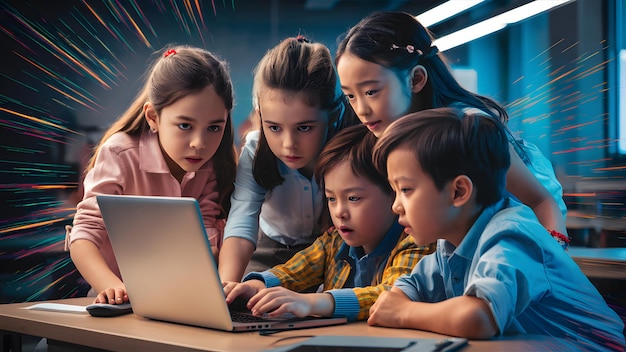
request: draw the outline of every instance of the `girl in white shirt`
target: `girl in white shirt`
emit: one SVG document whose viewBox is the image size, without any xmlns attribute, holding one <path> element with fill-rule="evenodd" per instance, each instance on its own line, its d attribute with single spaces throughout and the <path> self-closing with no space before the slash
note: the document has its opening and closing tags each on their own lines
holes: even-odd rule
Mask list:
<svg viewBox="0 0 626 352">
<path fill-rule="evenodd" d="M 260 118 L 261 130 L 249 132 L 238 162 L 234 193 L 231 198 L 232 207 L 226 225 L 219 263 L 220 278 L 225 282 L 240 281 L 245 272 L 264 270 L 284 262 L 297 252 L 310 244 L 330 222 L 323 201 L 323 192 L 313 180 L 313 169 L 320 151 L 328 140 L 343 127 L 359 123 L 341 90 L 329 50 L 323 44 L 311 43 L 303 36 L 286 39 L 266 53 L 255 69 L 253 92 L 254 106 Z"/>
</svg>

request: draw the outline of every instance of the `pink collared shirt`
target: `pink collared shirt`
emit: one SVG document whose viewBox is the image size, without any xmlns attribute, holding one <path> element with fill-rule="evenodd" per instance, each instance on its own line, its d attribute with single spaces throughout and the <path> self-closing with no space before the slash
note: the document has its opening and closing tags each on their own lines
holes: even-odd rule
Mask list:
<svg viewBox="0 0 626 352">
<path fill-rule="evenodd" d="M 131 136 L 123 132 L 112 135 L 105 143 L 100 150 L 94 166 L 86 175 L 84 182 L 84 198 L 78 204 L 71 231 L 66 238 L 67 249 L 77 239 L 85 239 L 94 243 L 99 249 L 108 266 L 117 276 L 121 277 L 95 196 L 99 194 L 117 194 L 155 196 L 192 197 L 198 200 L 206 229 L 211 245 L 221 247 L 223 233 L 224 221 L 216 218 L 219 214 L 217 182 L 213 169 L 212 161 L 207 162 L 197 172 L 187 172 L 180 183 L 172 176 L 160 149 L 157 135 L 152 133 L 144 133 L 141 137 Z"/>
</svg>

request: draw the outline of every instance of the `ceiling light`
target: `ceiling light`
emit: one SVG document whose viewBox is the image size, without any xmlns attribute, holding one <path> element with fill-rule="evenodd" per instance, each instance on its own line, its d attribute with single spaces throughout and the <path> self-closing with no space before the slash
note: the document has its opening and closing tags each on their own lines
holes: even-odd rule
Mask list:
<svg viewBox="0 0 626 352">
<path fill-rule="evenodd" d="M 515 23 L 549 10 L 556 7 L 575 0 L 536 0 L 478 23 L 467 27 L 435 40 L 432 44 L 437 46 L 440 51 L 444 51 L 505 28 L 507 25 Z"/>
<path fill-rule="evenodd" d="M 450 0 L 429 10 L 415 17 L 423 26 L 428 27 L 452 17 L 484 1 L 485 0 Z"/>
</svg>

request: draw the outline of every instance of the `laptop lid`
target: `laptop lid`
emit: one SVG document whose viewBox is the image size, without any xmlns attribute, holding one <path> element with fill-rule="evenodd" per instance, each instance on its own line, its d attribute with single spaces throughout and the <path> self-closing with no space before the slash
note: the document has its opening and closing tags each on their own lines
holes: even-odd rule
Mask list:
<svg viewBox="0 0 626 352">
<path fill-rule="evenodd" d="M 147 318 L 230 331 L 237 331 L 293 329 L 346 323 L 346 318 L 321 318 L 317 317 L 270 320 L 262 323 L 257 322 L 241 323 L 232 321 L 208 238 L 204 226 L 199 206 L 195 198 L 119 195 L 98 195 L 97 199 L 118 265 L 130 299 L 134 313 Z"/>
</svg>

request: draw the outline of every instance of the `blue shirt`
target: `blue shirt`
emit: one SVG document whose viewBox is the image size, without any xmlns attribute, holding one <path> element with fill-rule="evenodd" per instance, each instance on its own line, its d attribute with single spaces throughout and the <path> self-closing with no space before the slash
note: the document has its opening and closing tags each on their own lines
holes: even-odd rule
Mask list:
<svg viewBox="0 0 626 352">
<path fill-rule="evenodd" d="M 277 162 L 280 175 L 284 178 L 284 182 L 270 191 L 262 187 L 255 181 L 252 170 L 256 150 L 260 133 L 259 131 L 252 131 L 246 135 L 246 141 L 241 153 L 237 168 L 235 186 L 231 199 L 231 207 L 224 232 L 224 239 L 231 237 L 240 237 L 249 240 L 256 246 L 259 229 L 270 238 L 285 245 L 311 244 L 321 232 L 318 221 L 323 209 L 324 194 L 316 182 L 304 176 L 297 170 L 292 170 L 279 160 Z"/>
<path fill-rule="evenodd" d="M 411 274 L 399 278 L 395 284 L 412 300 L 432 303 L 463 295 L 481 298 L 489 305 L 500 334 L 516 334 L 523 333 L 547 335 L 574 341 L 580 348 L 593 350 L 612 349 L 624 349 L 623 322 L 607 304 L 597 290 L 571 258 L 540 224 L 530 208 L 511 198 L 507 198 L 484 210 L 457 248 L 450 242 L 440 239 L 437 244 L 437 251 L 418 262 Z"/>
<path fill-rule="evenodd" d="M 552 196 L 555 200 L 564 217 L 566 217 L 567 209 L 566 205 L 563 199 L 563 192 L 562 187 L 555 174 L 554 169 L 551 163 L 543 154 L 536 145 L 522 139 L 517 139 L 510 142 L 518 155 L 530 171 Z"/>
<path fill-rule="evenodd" d="M 344 243 L 339 250 L 336 256 L 338 262 L 344 260 L 348 262 L 350 267 L 354 269 L 343 287 L 345 288 L 360 287 L 364 287 L 372 285 L 373 279 L 380 268 L 384 268 L 389 258 L 389 254 L 396 244 L 403 229 L 396 221 L 389 230 L 384 238 L 371 253 L 365 254 L 362 247 L 352 247 Z"/>
</svg>

